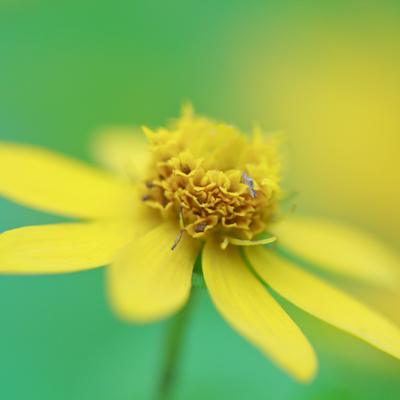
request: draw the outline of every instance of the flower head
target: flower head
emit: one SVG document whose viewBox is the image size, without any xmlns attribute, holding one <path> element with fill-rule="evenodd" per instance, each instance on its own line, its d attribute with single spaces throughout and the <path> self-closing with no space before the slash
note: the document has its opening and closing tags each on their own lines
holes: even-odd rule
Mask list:
<svg viewBox="0 0 400 400">
<path fill-rule="evenodd" d="M 5 143 L 0 144 L 0 194 L 26 205 L 84 220 L 80 222 L 28 227 L 5 232 L 0 235 L 0 270 L 4 273 L 54 273 L 78 271 L 107 264 L 108 293 L 113 309 L 122 317 L 133 322 L 150 322 L 173 314 L 185 304 L 190 294 L 194 263 L 200 259 L 206 285 L 216 307 L 229 324 L 283 369 L 300 381 L 310 380 L 316 372 L 317 360 L 312 347 L 299 328 L 269 293 L 271 289 L 313 315 L 368 342 L 400 359 L 400 331 L 393 323 L 311 273 L 325 270 L 398 291 L 400 265 L 398 256 L 385 246 L 364 233 L 332 222 L 307 218 L 291 218 L 280 225 L 275 224 L 281 198 L 279 154 L 275 140 L 265 140 L 260 130 L 256 128 L 251 139 L 232 127 L 194 116 L 192 109 L 186 106 L 182 116 L 168 127 L 153 132 L 146 128 L 147 146 L 142 139 L 122 131 L 102 135 L 94 151 L 100 160 L 123 174 L 118 176 L 33 146 Z M 279 244 L 273 248 L 263 246 L 277 239 Z M 299 261 L 305 269 L 295 264 Z"/>
<path fill-rule="evenodd" d="M 164 218 L 180 219 L 181 229 L 192 237 L 206 240 L 211 234 L 226 238 L 225 244 L 231 239 L 251 240 L 256 235 L 265 231 L 276 209 L 279 192 L 279 182 L 280 162 L 276 145 L 272 142 L 263 142 L 260 132 L 257 128 L 251 141 L 234 127 L 222 124 L 217 125 L 208 119 L 195 117 L 190 106 L 186 106 L 183 112 L 182 118 L 175 122 L 170 129 L 161 128 L 154 133 L 145 127 L 144 131 L 150 142 L 150 163 L 145 181 L 142 185 L 142 199 L 147 206 L 159 210 Z"/>
</svg>

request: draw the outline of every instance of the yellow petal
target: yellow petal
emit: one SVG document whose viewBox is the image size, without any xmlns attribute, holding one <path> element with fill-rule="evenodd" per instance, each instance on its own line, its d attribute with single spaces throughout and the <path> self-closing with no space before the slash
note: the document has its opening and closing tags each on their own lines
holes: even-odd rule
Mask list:
<svg viewBox="0 0 400 400">
<path fill-rule="evenodd" d="M 267 291 L 256 277 L 245 264 L 238 249 L 232 245 L 225 250 L 221 250 L 218 242 L 210 240 L 205 245 L 202 258 L 204 276 L 211 297 L 216 307 L 222 315 L 232 326 L 237 331 L 269 357 L 279 366 L 300 381 L 308 381 L 314 376 L 317 366 L 316 356 L 310 344 L 297 326 Z"/>
<path fill-rule="evenodd" d="M 128 243 L 135 239 L 137 235 L 149 228 L 145 222 L 141 224 L 116 220 L 81 223 L 65 223 L 61 224 L 26 227 L 5 232 L 0 235 L 0 272 L 17 274 L 60 273 L 77 271 L 109 264 L 114 258 L 116 252 Z"/>
<path fill-rule="evenodd" d="M 260 248 L 246 248 L 245 252 L 252 266 L 263 280 L 281 295 L 304 310 L 329 323 L 364 340 L 376 347 L 400 359 L 400 331 L 391 321 L 318 278 L 300 268 L 271 251 Z"/>
<path fill-rule="evenodd" d="M 130 189 L 114 177 L 83 163 L 50 151 L 32 146 L 1 142 L 0 147 L 0 194 L 24 205 L 40 209 L 49 212 L 80 218 L 96 218 L 128 214 Z"/>
<path fill-rule="evenodd" d="M 91 152 L 94 158 L 101 164 L 119 173 L 126 175 L 131 179 L 135 181 L 144 177 L 150 160 L 149 151 L 149 142 L 141 128 L 127 127 L 106 128 L 94 136 L 91 148 Z"/>
<path fill-rule="evenodd" d="M 223 250 L 227 248 L 228 244 L 230 243 L 237 246 L 250 246 L 268 244 L 273 242 L 277 239 L 276 237 L 272 237 L 264 239 L 256 240 L 243 240 L 231 237 L 226 237 L 220 246 Z"/>
<path fill-rule="evenodd" d="M 108 289 L 112 306 L 121 317 L 136 322 L 150 322 L 170 315 L 179 310 L 186 302 L 190 293 L 192 272 L 194 264 L 200 250 L 201 242 L 184 233 L 176 248 L 171 250 L 175 240 L 179 236 L 180 229 L 171 222 L 167 221 L 150 232 L 146 235 L 127 246 L 118 256 L 115 262 L 108 269 Z"/>
<path fill-rule="evenodd" d="M 360 230 L 331 221 L 313 218 L 299 217 L 292 217 L 276 227 L 273 232 L 278 236 L 279 244 L 285 249 L 315 266 L 372 283 L 394 287 L 398 285 L 400 280 L 400 256 L 373 237 Z"/>
</svg>

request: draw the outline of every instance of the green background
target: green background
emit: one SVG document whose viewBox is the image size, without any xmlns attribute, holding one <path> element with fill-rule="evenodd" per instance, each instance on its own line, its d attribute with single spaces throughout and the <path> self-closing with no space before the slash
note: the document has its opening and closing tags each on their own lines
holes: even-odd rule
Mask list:
<svg viewBox="0 0 400 400">
<path fill-rule="evenodd" d="M 398 57 L 400 7 L 398 2 L 330 2 L 288 1 L 242 2 L 236 1 L 170 2 L 161 1 L 0 2 L 0 139 L 37 144 L 89 161 L 87 140 L 99 127 L 113 125 L 145 125 L 155 127 L 178 115 L 181 103 L 189 98 L 199 112 L 249 130 L 253 121 L 259 121 L 266 130 L 285 129 L 288 133 L 287 155 L 294 172 L 287 171 L 287 185 L 304 189 L 299 211 L 342 218 L 374 230 L 393 245 L 397 245 L 398 217 L 385 217 L 385 211 L 372 213 L 380 204 L 374 202 L 346 208 L 358 194 L 356 190 L 336 198 L 335 175 L 329 175 L 330 199 L 321 197 L 320 153 L 336 168 L 338 158 L 320 145 L 345 139 L 349 149 L 359 149 L 359 142 L 352 143 L 348 137 L 358 131 L 342 122 L 359 118 L 360 133 L 370 141 L 379 135 L 361 129 L 373 115 L 384 120 L 399 104 L 399 95 L 391 91 L 399 86 Z M 163 341 L 168 321 L 146 326 L 127 325 L 111 315 L 104 293 L 104 267 L 95 270 L 57 276 L 0 276 L 0 399 L 13 400 L 96 400 L 152 399 L 157 385 L 163 354 Z M 288 378 L 226 324 L 213 307 L 205 289 L 194 289 L 202 292 L 188 329 L 173 400 L 236 399 L 400 399 L 400 362 L 311 317 L 280 300 L 315 346 L 320 362 L 320 372 L 312 384 L 301 385 Z M 62 218 L 29 210 L 0 198 L 0 231 L 28 225 L 60 222 Z M 382 111 L 375 106 L 376 90 L 382 90 L 382 76 L 389 76 L 380 98 L 391 103 Z M 398 141 L 396 123 L 388 122 L 387 141 Z M 358 112 L 352 108 L 359 96 L 371 101 Z M 383 192 L 389 198 L 394 186 L 389 173 Z M 352 188 L 351 171 L 349 177 L 340 177 L 340 183 Z M 349 165 L 356 169 L 360 163 L 354 158 L 355 150 Z M 388 205 L 387 215 L 397 215 L 395 207 Z M 387 160 L 391 155 L 388 151 L 380 155 Z M 398 163 L 391 168 L 398 172 Z"/>
</svg>

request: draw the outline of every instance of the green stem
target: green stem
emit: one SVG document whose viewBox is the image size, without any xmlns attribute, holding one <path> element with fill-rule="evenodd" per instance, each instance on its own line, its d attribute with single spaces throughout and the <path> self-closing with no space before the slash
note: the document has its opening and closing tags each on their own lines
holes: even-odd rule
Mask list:
<svg viewBox="0 0 400 400">
<path fill-rule="evenodd" d="M 172 319 L 167 333 L 166 344 L 166 354 L 157 398 L 160 400 L 167 400 L 169 397 L 173 383 L 175 379 L 177 370 L 177 366 L 182 348 L 184 337 L 185 329 L 198 294 L 201 289 L 193 288 L 191 294 L 187 303 Z"/>
</svg>

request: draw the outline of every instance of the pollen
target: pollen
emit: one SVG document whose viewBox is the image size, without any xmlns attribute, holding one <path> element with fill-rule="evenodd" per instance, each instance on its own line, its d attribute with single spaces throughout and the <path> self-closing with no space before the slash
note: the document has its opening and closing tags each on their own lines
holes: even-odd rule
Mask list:
<svg viewBox="0 0 400 400">
<path fill-rule="evenodd" d="M 205 238 L 212 233 L 220 235 L 224 240 L 228 237 L 233 239 L 250 240 L 255 236 L 266 231 L 277 209 L 280 192 L 279 186 L 281 166 L 277 142 L 274 138 L 266 140 L 258 127 L 254 128 L 252 136 L 246 136 L 233 126 L 216 123 L 204 117 L 195 116 L 191 106 L 185 106 L 180 118 L 171 122 L 169 128 L 159 128 L 155 131 L 143 128 L 150 142 L 151 160 L 146 179 L 141 186 L 141 199 L 149 207 L 159 210 L 164 217 L 178 220 L 182 230 L 195 238 Z"/>
</svg>

